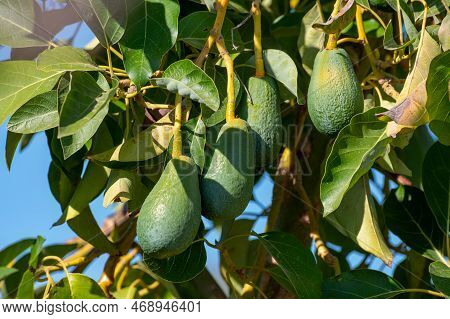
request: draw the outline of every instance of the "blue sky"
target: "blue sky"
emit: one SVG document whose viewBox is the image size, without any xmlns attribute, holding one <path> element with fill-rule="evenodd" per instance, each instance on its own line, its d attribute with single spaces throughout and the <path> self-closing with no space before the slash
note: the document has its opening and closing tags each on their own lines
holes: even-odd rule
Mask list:
<svg viewBox="0 0 450 319">
<path fill-rule="evenodd" d="M 51 229 L 52 224 L 58 219 L 61 213 L 59 206 L 51 194 L 47 179 L 47 173 L 50 160 L 50 156 L 47 145 L 47 141 L 44 133 L 39 133 L 34 136 L 29 146 L 22 153 L 18 150 L 14 158 L 11 171 L 8 171 L 4 159 L 4 152 L 6 140 L 6 123 L 0 126 L 0 147 L 1 151 L 0 170 L 0 193 L 3 197 L 2 206 L 2 221 L 0 225 L 0 249 L 20 239 L 40 235 L 47 239 L 47 244 L 63 242 L 75 236 L 65 224 Z M 255 198 L 266 207 L 271 204 L 273 183 L 268 176 L 264 176 L 255 188 Z M 100 225 L 105 217 L 113 212 L 113 208 L 104 209 L 102 205 L 102 195 L 90 205 Z M 223 282 L 218 273 L 218 253 L 208 247 L 208 267 L 219 281 Z M 94 37 L 84 23 L 74 42 L 75 46 L 82 47 Z M 88 274 L 97 279 L 101 271 L 105 256 L 99 258 L 88 270 Z M 63 39 L 71 35 L 76 25 L 72 25 L 65 28 L 58 36 Z M 391 273 L 390 269 L 386 269 L 378 259 L 372 264 L 371 268 Z M 359 263 L 362 255 L 355 253 L 349 257 L 350 264 L 355 265 Z M 0 48 L 0 60 L 8 59 L 11 51 L 7 48 Z M 265 218 L 260 218 L 255 227 L 255 231 L 262 232 L 265 224 Z M 250 202 L 247 212 L 260 212 L 260 206 Z M 211 242 L 220 235 L 216 230 L 207 235 Z M 380 193 L 374 193 L 377 200 L 381 200 Z M 378 175 L 376 183 L 381 183 L 382 179 Z M 402 260 L 396 259 L 394 265 Z"/>
</svg>

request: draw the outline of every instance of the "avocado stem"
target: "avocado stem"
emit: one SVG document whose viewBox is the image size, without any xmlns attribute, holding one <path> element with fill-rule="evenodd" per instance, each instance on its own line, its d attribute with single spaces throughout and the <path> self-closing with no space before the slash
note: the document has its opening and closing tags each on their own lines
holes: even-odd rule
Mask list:
<svg viewBox="0 0 450 319">
<path fill-rule="evenodd" d="M 215 21 L 213 26 L 201 52 L 200 53 L 195 62 L 196 66 L 202 67 L 204 62 L 217 38 L 221 33 L 222 28 L 224 21 L 229 0 L 217 0 L 215 4 L 215 8 L 217 13 Z"/>
<path fill-rule="evenodd" d="M 234 81 L 234 63 L 228 52 L 222 35 L 219 35 L 216 41 L 216 45 L 220 55 L 221 55 L 224 60 L 227 72 L 227 95 L 226 118 L 227 123 L 234 119 L 235 119 L 235 104 Z"/>
<path fill-rule="evenodd" d="M 326 46 L 327 51 L 328 50 L 332 50 L 336 48 L 337 47 L 338 33 L 334 33 L 336 34 L 329 34 Z M 335 17 L 338 13 L 340 9 L 342 0 L 336 0 L 334 4 L 334 7 L 330 17 L 331 18 Z"/>
<path fill-rule="evenodd" d="M 373 72 L 378 79 L 381 75 L 376 65 L 376 60 L 374 56 L 366 35 L 363 22 L 363 10 L 364 10 L 361 6 L 357 5 L 355 19 L 356 17 L 356 23 L 358 35 L 358 39 L 362 41 L 364 49 L 370 64 Z"/>
<path fill-rule="evenodd" d="M 176 95 L 175 106 L 175 118 L 173 130 L 173 141 L 172 158 L 177 158 L 181 156 L 182 154 L 182 138 L 181 134 L 182 116 L 182 96 L 178 94 Z"/>
<path fill-rule="evenodd" d="M 261 78 L 265 76 L 264 62 L 263 57 L 262 40 L 261 23 L 261 19 L 260 0 L 255 0 L 252 4 L 251 12 L 253 16 L 254 24 L 254 38 L 253 36 L 255 59 L 256 77 Z"/>
</svg>

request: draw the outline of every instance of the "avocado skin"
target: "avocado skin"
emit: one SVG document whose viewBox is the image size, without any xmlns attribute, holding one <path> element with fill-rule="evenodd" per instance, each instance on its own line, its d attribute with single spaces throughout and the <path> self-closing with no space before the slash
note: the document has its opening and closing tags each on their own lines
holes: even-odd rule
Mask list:
<svg viewBox="0 0 450 319">
<path fill-rule="evenodd" d="M 207 158 L 203 176 L 200 184 L 202 197 L 203 215 L 209 219 L 217 221 L 231 220 L 240 215 L 245 209 L 251 199 L 254 181 L 254 142 L 249 126 L 244 120 L 238 119 L 234 119 L 222 127 L 218 135 L 217 141 L 211 156 Z"/>
<path fill-rule="evenodd" d="M 247 86 L 248 90 L 248 94 L 243 98 L 238 110 L 239 117 L 247 121 L 250 126 L 255 142 L 255 163 L 257 167 L 264 167 L 275 162 L 278 157 L 282 141 L 282 126 L 281 111 L 279 105 L 279 92 L 278 87 L 274 79 L 268 75 L 261 78 L 253 77 L 249 78 Z"/>
<path fill-rule="evenodd" d="M 345 50 L 339 48 L 331 50 L 324 50 L 318 53 L 315 59 L 314 65 L 308 92 L 308 110 L 312 121 L 317 130 L 330 136 L 336 135 L 342 128 L 348 124 L 353 116 L 363 111 L 364 102 L 361 89 L 349 57 Z"/>
<path fill-rule="evenodd" d="M 183 156 L 170 160 L 166 166 L 160 178 L 145 200 L 140 212 L 137 223 L 137 234 L 139 243 L 144 253 L 148 256 L 159 259 L 166 258 L 176 255 L 182 252 L 190 246 L 196 235 L 201 221 L 201 201 L 198 177 L 196 165 L 189 157 Z"/>
</svg>

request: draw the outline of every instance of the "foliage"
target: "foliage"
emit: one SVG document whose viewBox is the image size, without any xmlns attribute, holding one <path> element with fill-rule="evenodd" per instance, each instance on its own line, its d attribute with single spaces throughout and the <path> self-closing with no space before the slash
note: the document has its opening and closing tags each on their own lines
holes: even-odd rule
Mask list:
<svg viewBox="0 0 450 319">
<path fill-rule="evenodd" d="M 25 149 L 33 135 L 46 133 L 51 159 L 47 175 L 50 188 L 62 211 L 55 213 L 55 226 L 66 223 L 78 237 L 63 245 L 45 245 L 43 237 L 21 239 L 0 250 L 0 294 L 5 298 L 284 298 L 339 298 L 450 297 L 450 265 L 448 259 L 450 247 L 450 133 L 448 12 L 441 2 L 398 0 L 386 2 L 360 0 L 250 1 L 221 0 L 213 1 L 141 0 L 100 1 L 66 0 L 56 1 L 0 0 L 0 45 L 11 47 L 11 59 L 0 63 L 0 121 L 8 130 L 5 151 L 6 164 L 10 170 L 19 144 Z M 256 184 L 262 172 L 274 183 L 272 204 L 253 214 L 236 210 L 227 214 L 238 219 L 211 221 L 189 221 L 192 235 L 181 253 L 163 258 L 143 253 L 136 238 L 136 225 L 143 202 L 156 203 L 149 195 L 156 184 L 160 200 L 186 206 L 200 190 L 185 190 L 181 181 L 175 193 L 163 191 L 174 186 L 157 184 L 167 163 L 183 154 L 192 158 L 192 169 L 197 174 L 189 185 L 196 185 L 208 171 L 220 129 L 238 114 L 241 98 L 248 98 L 249 77 L 271 76 L 278 87 L 276 100 L 282 116 L 283 138 L 280 153 L 270 166 L 250 168 Z M 337 47 L 347 52 L 364 96 L 364 111 L 354 116 L 334 137 L 322 135 L 312 126 L 306 97 L 317 52 Z M 87 25 L 96 37 L 86 48 L 73 48 L 74 36 L 66 40 L 56 37 L 60 30 L 73 23 Z M 243 151 L 254 152 L 247 146 L 224 150 L 222 171 L 246 170 Z M 89 204 L 101 194 L 105 207 L 116 203 L 116 212 L 100 227 Z M 82 272 L 100 255 L 108 255 L 101 278 L 90 278 Z M 211 273 L 205 268 L 208 249 L 220 254 L 220 273 Z M 393 268 L 393 273 L 370 270 L 376 257 Z M 255 220 L 267 216 L 266 232 L 256 233 Z M 365 256 L 360 264 L 346 263 L 355 251 Z M 251 197 L 250 189 L 233 189 L 233 196 Z M 326 94 L 317 86 L 318 95 L 340 99 L 328 86 Z M 222 276 L 228 288 L 223 293 L 216 276 Z M 225 203 L 231 207 L 246 206 L 247 200 L 237 203 Z M 59 272 L 63 278 L 55 283 L 51 277 Z M 227 181 L 227 187 L 237 187 L 237 181 Z M 206 238 L 220 232 L 214 243 Z M 333 77 L 324 79 L 333 88 Z M 184 178 L 174 174 L 172 181 Z"/>
</svg>

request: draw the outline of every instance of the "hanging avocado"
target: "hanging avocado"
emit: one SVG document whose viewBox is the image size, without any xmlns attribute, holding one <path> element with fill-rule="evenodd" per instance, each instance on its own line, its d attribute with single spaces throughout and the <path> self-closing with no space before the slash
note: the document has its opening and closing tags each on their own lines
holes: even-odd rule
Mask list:
<svg viewBox="0 0 450 319">
<path fill-rule="evenodd" d="M 189 247 L 194 239 L 198 230 L 201 220 L 201 202 L 196 164 L 188 157 L 184 156 L 180 156 L 169 161 L 160 178 L 152 190 L 147 197 L 142 207 L 138 218 L 137 227 L 137 234 L 140 246 L 145 254 L 154 258 L 167 258 L 179 254 Z"/>
<path fill-rule="evenodd" d="M 330 50 L 324 50 L 318 53 L 315 59 L 314 65 L 308 92 L 308 110 L 312 121 L 315 127 L 321 132 L 330 136 L 336 135 L 342 128 L 348 124 L 353 116 L 363 111 L 363 95 L 351 62 L 349 57 L 345 50 L 339 48 Z"/>
<path fill-rule="evenodd" d="M 246 97 L 244 97 L 238 111 L 239 116 L 249 124 L 255 141 L 255 165 L 258 167 L 264 167 L 276 162 L 281 145 L 282 133 L 282 128 L 281 111 L 279 105 L 279 94 L 278 87 L 274 79 L 267 75 L 263 77 L 250 77 L 248 83 L 248 92 Z"/>
<path fill-rule="evenodd" d="M 203 214 L 210 219 L 219 221 L 232 219 L 240 215 L 244 210 L 251 199 L 254 180 L 254 141 L 248 125 L 244 120 L 238 119 L 233 119 L 224 125 L 220 130 L 215 147 L 206 164 L 200 186 L 202 195 Z"/>
</svg>

